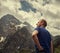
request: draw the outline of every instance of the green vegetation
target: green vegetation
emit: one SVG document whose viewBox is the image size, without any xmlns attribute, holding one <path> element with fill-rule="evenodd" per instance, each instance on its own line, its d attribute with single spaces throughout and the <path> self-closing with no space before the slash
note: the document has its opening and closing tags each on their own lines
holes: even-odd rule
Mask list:
<svg viewBox="0 0 60 53">
<path fill-rule="evenodd" d="M 23 50 L 16 52 L 19 53 L 35 53 L 35 51 L 32 51 L 28 49 L 21 49 Z M 59 46 L 55 48 L 54 53 L 60 53 L 60 44 Z"/>
<path fill-rule="evenodd" d="M 60 53 L 60 44 L 56 49 L 55 47 L 55 52 L 53 53 Z"/>
</svg>

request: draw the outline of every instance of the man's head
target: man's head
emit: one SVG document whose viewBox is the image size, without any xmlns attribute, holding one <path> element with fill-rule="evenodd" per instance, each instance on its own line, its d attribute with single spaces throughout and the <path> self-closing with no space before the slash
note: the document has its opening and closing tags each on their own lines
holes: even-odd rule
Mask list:
<svg viewBox="0 0 60 53">
<path fill-rule="evenodd" d="M 46 20 L 42 19 L 38 21 L 37 26 L 40 27 L 42 26 L 45 27 L 47 26 L 47 24 Z"/>
</svg>

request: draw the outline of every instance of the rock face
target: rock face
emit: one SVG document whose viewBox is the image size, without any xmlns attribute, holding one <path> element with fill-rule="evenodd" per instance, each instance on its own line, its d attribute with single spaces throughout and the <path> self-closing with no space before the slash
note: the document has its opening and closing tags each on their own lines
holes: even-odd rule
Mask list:
<svg viewBox="0 0 60 53">
<path fill-rule="evenodd" d="M 4 16 L 0 19 L 0 30 L 1 28 L 0 33 L 4 35 L 5 35 L 5 32 L 7 36 L 11 31 L 9 31 L 14 29 L 12 28 L 16 28 L 13 26 L 18 25 L 22 23 L 13 16 L 9 14 L 8 14 Z M 8 33 L 7 34 L 7 32 L 8 32 Z"/>
<path fill-rule="evenodd" d="M 54 37 L 54 47 L 56 47 L 57 48 L 60 44 L 60 35 L 58 35 Z"/>
<path fill-rule="evenodd" d="M 1 28 L 0 33 L 1 35 L 0 36 L 4 37 L 6 39 L 2 42 L 0 42 L 0 52 L 3 53 L 18 53 L 18 50 L 20 53 L 22 49 L 28 49 L 32 51 L 33 48 L 34 50 L 34 45 L 31 37 L 32 27 L 29 23 L 25 22 L 23 23 L 16 19 L 13 15 L 8 14 L 4 16 L 0 19 L 0 30 Z M 21 24 L 25 24 L 27 26 L 24 26 L 21 28 L 17 30 L 16 31 L 16 27 L 14 26 L 19 25 Z"/>
<path fill-rule="evenodd" d="M 53 40 L 54 48 L 54 53 L 58 53 L 56 52 L 60 53 L 60 35 L 58 35 L 53 38 L 54 42 Z"/>
</svg>

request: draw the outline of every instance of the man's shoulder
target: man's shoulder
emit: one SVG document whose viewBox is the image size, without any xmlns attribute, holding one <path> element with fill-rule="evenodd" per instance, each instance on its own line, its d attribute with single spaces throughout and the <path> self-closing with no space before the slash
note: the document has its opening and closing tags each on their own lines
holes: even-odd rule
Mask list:
<svg viewBox="0 0 60 53">
<path fill-rule="evenodd" d="M 40 29 L 40 27 L 37 27 L 34 29 L 39 31 Z"/>
<path fill-rule="evenodd" d="M 35 29 L 40 29 L 40 27 L 36 27 Z"/>
</svg>

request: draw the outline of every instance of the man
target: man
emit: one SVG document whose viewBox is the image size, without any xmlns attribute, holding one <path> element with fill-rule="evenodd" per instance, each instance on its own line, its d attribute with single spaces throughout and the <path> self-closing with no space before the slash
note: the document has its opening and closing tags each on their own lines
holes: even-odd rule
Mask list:
<svg viewBox="0 0 60 53">
<path fill-rule="evenodd" d="M 42 19 L 38 21 L 40 22 L 37 23 L 37 26 L 32 34 L 32 37 L 35 43 L 36 53 L 53 53 L 53 46 L 51 37 L 50 33 L 44 28 L 48 25 L 47 24 L 46 20 Z"/>
</svg>

